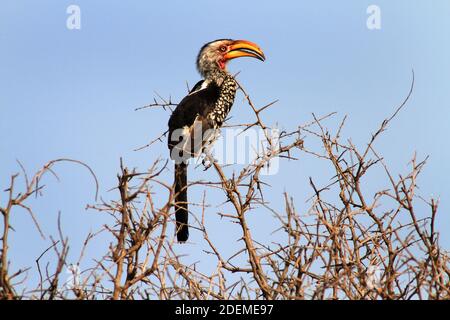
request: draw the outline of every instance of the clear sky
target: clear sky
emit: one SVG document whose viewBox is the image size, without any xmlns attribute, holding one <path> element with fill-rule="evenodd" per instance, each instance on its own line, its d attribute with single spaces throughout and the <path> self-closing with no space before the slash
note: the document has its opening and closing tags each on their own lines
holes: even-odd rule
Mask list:
<svg viewBox="0 0 450 320">
<path fill-rule="evenodd" d="M 288 129 L 310 120 L 312 112 L 320 116 L 336 110 L 338 117 L 349 116 L 344 134 L 361 146 L 404 98 L 410 86 L 412 68 L 416 73 L 416 85 L 409 103 L 376 146 L 394 173 L 406 173 L 408 161 L 416 150 L 420 159 L 430 154 L 430 160 L 419 181 L 421 194 L 425 197 L 440 196 L 441 204 L 438 222 L 443 246 L 450 249 L 449 187 L 450 149 L 448 130 L 450 122 L 450 43 L 450 2 L 446 0 L 422 1 L 415 0 L 293 1 L 163 1 L 15 0 L 0 3 L 0 130 L 0 190 L 7 189 L 10 174 L 20 171 L 15 159 L 21 161 L 30 174 L 52 158 L 76 158 L 90 165 L 100 180 L 100 196 L 107 198 L 117 196 L 110 189 L 115 186 L 120 156 L 128 166 L 144 170 L 158 157 L 169 157 L 164 143 L 140 152 L 132 151 L 165 131 L 169 114 L 161 110 L 146 110 L 135 112 L 134 108 L 150 103 L 157 92 L 178 102 L 186 93 L 186 80 L 191 86 L 199 80 L 194 63 L 199 48 L 206 42 L 219 38 L 247 39 L 260 44 L 267 56 L 266 63 L 248 59 L 231 62 L 230 71 L 241 71 L 239 79 L 259 106 L 278 98 L 280 102 L 264 115 L 267 122 Z M 87 171 L 71 164 L 62 164 L 56 168 L 61 182 L 47 175 L 44 195 L 30 202 L 47 235 L 55 232 L 57 212 L 61 210 L 64 231 L 71 239 L 73 256 L 88 233 L 108 221 L 107 217 L 85 209 L 86 204 L 94 204 L 94 185 Z M 294 164 L 281 164 L 279 173 L 269 178 L 272 188 L 270 197 L 274 207 L 283 208 L 282 194 L 284 190 L 295 196 L 298 210 L 307 208 L 305 201 L 311 194 L 307 178 L 311 176 L 325 184 L 330 177 L 323 174 L 318 161 L 304 157 Z M 15 268 L 35 265 L 34 260 L 49 244 L 51 240 L 41 241 L 26 212 L 16 211 L 12 220 L 16 231 L 12 234 L 11 259 Z M 208 219 L 210 231 L 224 250 L 237 240 L 239 230 L 233 224 L 219 220 L 213 209 Z M 273 228 L 271 214 L 262 213 L 251 221 L 256 237 L 268 236 Z M 181 248 L 192 261 L 210 259 L 195 246 L 204 246 L 200 233 L 192 232 L 192 243 Z M 75 4 L 81 8 L 81 30 L 70 30 L 66 28 L 67 6 Z M 368 30 L 366 8 L 373 3 L 381 8 L 381 30 Z M 231 111 L 234 119 L 247 112 L 241 103 Z M 94 256 L 108 247 L 106 243 L 92 247 L 88 253 Z M 214 178 L 214 171 L 192 173 L 192 177 Z M 218 205 L 225 199 L 218 193 L 209 200 Z M 369 182 L 378 187 L 384 177 L 375 177 Z M 5 203 L 5 193 L 0 193 L 0 202 Z M 164 176 L 170 181 L 172 173 L 168 171 Z"/>
</svg>

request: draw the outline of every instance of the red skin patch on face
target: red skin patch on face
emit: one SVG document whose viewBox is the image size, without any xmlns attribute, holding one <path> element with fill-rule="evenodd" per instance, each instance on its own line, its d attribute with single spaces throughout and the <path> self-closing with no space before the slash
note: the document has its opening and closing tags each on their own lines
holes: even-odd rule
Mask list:
<svg viewBox="0 0 450 320">
<path fill-rule="evenodd" d="M 226 63 L 222 58 L 220 61 L 219 59 L 218 65 L 219 63 L 219 67 L 223 70 L 225 69 L 225 65 Z"/>
</svg>

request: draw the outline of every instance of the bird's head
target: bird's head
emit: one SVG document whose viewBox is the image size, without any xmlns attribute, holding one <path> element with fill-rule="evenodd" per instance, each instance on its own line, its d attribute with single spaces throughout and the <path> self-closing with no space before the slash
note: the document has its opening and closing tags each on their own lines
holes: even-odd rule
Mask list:
<svg viewBox="0 0 450 320">
<path fill-rule="evenodd" d="M 265 57 L 263 51 L 254 43 L 249 41 L 243 40 L 219 39 L 205 44 L 201 49 L 198 55 L 197 62 L 197 67 L 200 74 L 206 78 L 210 74 L 216 71 L 226 71 L 226 66 L 227 62 L 233 59 L 241 57 L 252 57 L 264 61 Z"/>
</svg>

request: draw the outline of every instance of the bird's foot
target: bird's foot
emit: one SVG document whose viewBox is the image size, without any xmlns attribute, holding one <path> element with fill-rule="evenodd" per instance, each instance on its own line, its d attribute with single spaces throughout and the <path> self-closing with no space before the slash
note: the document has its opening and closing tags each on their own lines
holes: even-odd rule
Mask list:
<svg viewBox="0 0 450 320">
<path fill-rule="evenodd" d="M 215 162 L 217 162 L 217 160 L 207 151 L 209 150 L 204 150 L 202 160 L 202 164 L 204 167 L 204 171 L 208 170 L 211 166 L 212 167 Z"/>
<path fill-rule="evenodd" d="M 212 165 L 214 161 L 213 162 L 208 159 L 204 158 L 202 160 L 202 164 L 204 167 L 203 171 L 205 171 L 209 169 L 211 166 L 212 168 Z"/>
</svg>

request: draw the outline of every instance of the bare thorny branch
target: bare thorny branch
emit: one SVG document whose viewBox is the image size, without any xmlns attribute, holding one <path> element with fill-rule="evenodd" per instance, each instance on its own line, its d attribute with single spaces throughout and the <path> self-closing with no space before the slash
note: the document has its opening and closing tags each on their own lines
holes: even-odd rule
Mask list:
<svg viewBox="0 0 450 320">
<path fill-rule="evenodd" d="M 81 161 L 69 159 L 56 159 L 45 164 L 30 180 L 22 164 L 18 160 L 25 182 L 24 192 L 16 193 L 16 181 L 20 174 L 15 174 L 11 176 L 9 187 L 5 190 L 8 194 L 6 206 L 0 208 L 0 212 L 3 217 L 3 230 L 1 240 L 2 244 L 0 266 L 0 298 L 7 299 L 17 299 L 19 296 L 15 290 L 12 281 L 15 277 L 24 276 L 28 269 L 18 271 L 11 276 L 9 274 L 9 262 L 8 258 L 9 246 L 9 234 L 11 230 L 14 230 L 11 225 L 11 214 L 16 207 L 21 208 L 28 212 L 32 220 L 44 240 L 45 236 L 32 209 L 24 203 L 34 194 L 37 194 L 43 190 L 44 186 L 39 184 L 42 178 L 46 173 L 52 173 L 58 180 L 58 177 L 53 170 L 54 164 L 65 162 L 75 163 L 88 169 L 95 181 L 96 187 L 96 199 L 98 191 L 98 181 L 92 169 Z M 54 293 L 57 289 L 58 277 L 62 269 L 68 248 L 66 241 L 62 239 L 63 247 L 62 253 L 57 252 L 59 256 L 57 269 L 53 277 L 46 277 L 51 284 L 51 289 L 43 289 L 43 280 L 41 272 L 41 282 L 40 286 L 44 295 L 45 292 L 50 292 L 50 298 L 54 298 Z M 58 244 L 52 239 L 53 243 L 52 248 Z M 38 258 L 37 263 L 39 268 Z"/>
<path fill-rule="evenodd" d="M 81 265 L 85 248 L 101 232 L 109 232 L 111 241 L 108 252 L 96 258 L 92 267 L 82 271 L 79 281 L 68 287 L 58 280 L 63 269 L 67 265 L 68 239 L 64 237 L 61 225 L 57 242 L 51 237 L 51 244 L 36 261 L 41 281 L 38 288 L 19 296 L 12 281 L 20 272 L 9 276 L 8 259 L 8 236 L 11 229 L 10 218 L 13 207 L 22 207 L 30 213 L 37 226 L 37 219 L 24 202 L 30 195 L 42 191 L 39 181 L 44 172 L 51 170 L 52 163 L 26 183 L 26 192 L 16 195 L 14 190 L 17 174 L 11 178 L 6 206 L 0 208 L 3 218 L 2 251 L 0 270 L 0 297 L 8 299 L 27 298 L 46 299 L 350 299 L 450 299 L 450 274 L 448 253 L 440 246 L 436 223 L 439 200 L 425 200 L 417 193 L 418 178 L 426 163 L 413 156 L 408 173 L 397 176 L 391 173 L 385 160 L 376 149 L 375 143 L 405 106 L 413 91 L 414 77 L 406 100 L 380 125 L 361 151 L 350 141 L 342 138 L 347 117 L 342 118 L 335 133 L 325 127 L 337 114 L 333 113 L 319 117 L 313 114 L 311 121 L 291 131 L 283 131 L 276 141 L 266 132 L 270 127 L 263 122 L 263 112 L 273 106 L 274 102 L 258 108 L 240 84 L 241 90 L 255 120 L 248 123 L 231 125 L 247 130 L 257 126 L 265 132 L 267 146 L 252 163 L 231 174 L 212 158 L 214 181 L 190 181 L 189 186 L 200 185 L 204 187 L 202 202 L 194 205 L 192 228 L 203 235 L 206 255 L 217 262 L 217 268 L 210 274 L 203 273 L 201 266 L 185 264 L 185 257 L 178 254 L 174 243 L 172 209 L 175 194 L 171 181 L 167 184 L 162 176 L 168 163 L 156 160 L 146 172 L 129 171 L 121 161 L 117 187 L 118 199 L 93 205 L 88 208 L 104 214 L 111 219 L 98 233 L 89 233 L 77 264 Z M 284 208 L 275 208 L 263 198 L 269 191 L 269 179 L 260 174 L 275 157 L 293 162 L 304 156 L 326 163 L 332 170 L 331 180 L 323 186 L 318 185 L 315 177 L 310 177 L 311 195 L 308 208 L 297 211 L 293 199 L 287 192 L 283 194 Z M 216 207 L 207 202 L 208 193 L 220 188 L 225 199 L 218 216 L 233 222 L 240 234 L 238 245 L 232 255 L 227 257 L 221 248 L 225 244 L 214 242 L 208 231 L 206 219 Z M 275 239 L 255 239 L 248 213 L 261 214 L 262 210 L 272 213 Z M 387 186 L 383 189 L 372 193 L 368 173 L 377 171 L 386 175 Z M 56 257 L 55 272 L 43 271 L 40 258 L 53 251 Z M 166 100 L 160 97 L 148 107 L 175 107 L 171 99 Z M 317 150 L 304 145 L 313 146 L 315 140 L 321 146 Z M 164 134 L 147 145 L 162 139 Z"/>
</svg>

